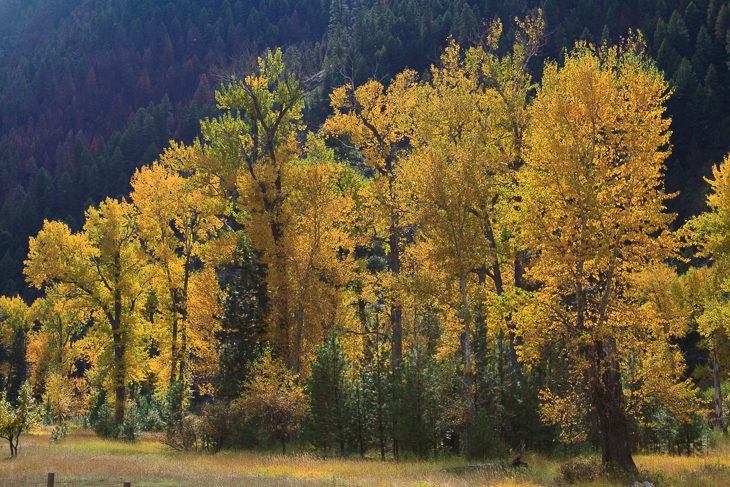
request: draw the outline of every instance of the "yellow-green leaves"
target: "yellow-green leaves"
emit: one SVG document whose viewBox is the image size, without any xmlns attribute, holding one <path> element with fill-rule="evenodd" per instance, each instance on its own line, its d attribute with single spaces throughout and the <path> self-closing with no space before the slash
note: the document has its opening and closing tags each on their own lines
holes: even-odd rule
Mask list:
<svg viewBox="0 0 730 487">
<path fill-rule="evenodd" d="M 84 232 L 73 234 L 65 224 L 58 222 L 46 222 L 36 238 L 30 238 L 30 251 L 24 272 L 29 282 L 39 289 L 49 285 L 56 285 L 59 292 L 76 296 L 79 304 L 85 307 L 93 316 L 95 327 L 90 334 L 103 337 L 104 351 L 99 357 L 99 366 L 110 368 L 104 386 L 115 393 L 115 418 L 120 424 L 123 419 L 126 400 L 126 383 L 139 378 L 146 358 L 141 347 L 140 310 L 150 277 L 147 257 L 141 248 L 136 232 L 136 219 L 133 207 L 129 203 L 106 199 L 99 207 L 88 209 Z"/>
<path fill-rule="evenodd" d="M 631 274 L 672 255 L 677 240 L 667 227 L 674 217 L 665 211 L 661 177 L 669 139 L 669 120 L 662 117 L 668 89 L 654 66 L 633 49 L 605 47 L 598 49 L 580 43 L 560 67 L 554 63 L 546 66 L 541 86 L 530 110 L 530 123 L 524 148 L 525 169 L 519 174 L 520 216 L 524 244 L 534 253 L 529 274 L 539 287 L 532 305 L 522 310 L 522 324 L 526 338 L 525 359 L 536 356 L 542 343 L 561 343 L 570 367 L 571 389 L 585 394 L 594 413 L 615 425 L 600 428 L 604 439 L 604 461 L 617 461 L 624 469 L 635 469 L 632 459 L 621 452 L 628 449 L 628 431 L 617 425 L 625 424 L 625 406 L 640 401 L 692 405 L 692 392 L 689 384 L 674 386 L 684 365 L 671 346 L 663 317 L 653 308 L 640 305 L 629 292 Z M 546 404 L 548 418 L 571 418 L 569 413 L 557 411 L 571 404 L 559 401 Z M 628 394 L 626 401 L 617 391 Z"/>
</svg>

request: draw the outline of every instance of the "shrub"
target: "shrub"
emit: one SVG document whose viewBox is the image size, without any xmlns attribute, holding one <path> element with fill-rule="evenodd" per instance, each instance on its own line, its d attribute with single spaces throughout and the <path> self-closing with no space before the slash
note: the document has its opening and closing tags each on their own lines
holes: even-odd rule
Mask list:
<svg viewBox="0 0 730 487">
<path fill-rule="evenodd" d="M 603 474 L 603 467 L 598 459 L 577 458 L 561 466 L 560 471 L 561 475 L 558 481 L 569 485 L 580 485 L 594 481 L 600 478 Z"/>
<path fill-rule="evenodd" d="M 124 420 L 117 431 L 119 431 L 118 435 L 121 439 L 132 442 L 139 441 L 141 437 L 142 425 L 140 421 L 138 409 L 137 405 L 132 405 L 127 412 Z"/>
<path fill-rule="evenodd" d="M 55 426 L 50 435 L 49 441 L 52 443 L 56 443 L 61 441 L 67 437 L 68 427 L 66 423 L 63 423 Z"/>
<path fill-rule="evenodd" d="M 16 456 L 21 434 L 28 431 L 41 424 L 42 415 L 32 396 L 30 383 L 26 381 L 21 386 L 16 404 L 12 406 L 7 397 L 8 390 L 5 390 L 0 401 L 0 438 L 4 438 L 8 440 L 11 454 L 11 458 Z"/>
<path fill-rule="evenodd" d="M 119 426 L 115 421 L 113 409 L 105 401 L 99 406 L 92 410 L 89 419 L 92 428 L 96 435 L 102 438 L 117 438 L 119 435 Z"/>
</svg>

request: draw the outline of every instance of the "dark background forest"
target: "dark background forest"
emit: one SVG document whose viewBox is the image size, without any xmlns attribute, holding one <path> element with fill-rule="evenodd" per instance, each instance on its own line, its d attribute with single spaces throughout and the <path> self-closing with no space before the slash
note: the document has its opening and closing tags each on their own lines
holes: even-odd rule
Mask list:
<svg viewBox="0 0 730 487">
<path fill-rule="evenodd" d="M 539 6 L 544 10 L 547 35 L 540 59 L 533 60 L 537 72 L 545 59 L 556 59 L 577 40 L 617 42 L 632 29 L 642 31 L 650 52 L 673 89 L 667 113 L 672 117 L 672 155 L 667 163 L 666 191 L 681 193 L 669 206 L 683 220 L 701 210 L 707 185 L 703 179 L 728 150 L 730 114 L 727 110 L 730 10 L 727 2 L 711 0 L 631 0 L 469 1 L 421 0 L 223 0 L 156 2 L 149 0 L 5 0 L 0 5 L 0 293 L 30 298 L 22 273 L 29 237 L 37 233 L 44 219 L 65 220 L 73 230 L 79 229 L 85 209 L 106 197 L 128 195 L 130 177 L 137 168 L 154 160 L 172 139 L 190 143 L 199 133 L 199 119 L 216 115 L 214 93 L 223 78 L 238 71 L 267 48 L 283 47 L 288 67 L 299 74 L 307 91 L 306 123 L 316 129 L 328 114 L 328 93 L 351 76 L 357 85 L 373 77 L 384 82 L 407 67 L 425 75 L 450 36 L 465 46 L 480 42 L 486 19 L 502 18 L 507 36 L 514 35 L 514 19 Z"/>
</svg>

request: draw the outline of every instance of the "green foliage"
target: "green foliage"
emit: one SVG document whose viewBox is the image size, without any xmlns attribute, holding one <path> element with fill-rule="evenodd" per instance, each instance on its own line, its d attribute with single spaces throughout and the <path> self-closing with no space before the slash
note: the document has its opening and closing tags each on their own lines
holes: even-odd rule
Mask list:
<svg viewBox="0 0 730 487">
<path fill-rule="evenodd" d="M 0 398 L 0 438 L 8 439 L 10 450 L 11 458 L 17 456 L 17 452 L 21 434 L 41 425 L 42 419 L 42 414 L 41 409 L 36 404 L 32 395 L 30 383 L 26 381 L 21 386 L 16 403 L 12 405 L 8 398 L 7 390 L 3 392 L 2 398 Z"/>
<path fill-rule="evenodd" d="M 224 303 L 220 329 L 216 331 L 215 336 L 219 343 L 219 371 L 216 385 L 218 398 L 230 401 L 240 396 L 244 384 L 247 379 L 250 367 L 260 352 L 260 338 L 265 330 L 264 319 L 268 301 L 265 280 L 264 266 L 260 265 L 254 253 L 245 249 L 238 252 L 235 264 L 229 267 L 222 275 L 228 278 L 226 297 Z"/>
<path fill-rule="evenodd" d="M 690 456 L 705 451 L 710 445 L 711 438 L 709 426 L 706 419 L 701 414 L 693 413 L 685 420 L 680 420 L 665 407 L 656 407 L 645 421 L 645 426 L 635 425 L 633 441 L 636 447 L 647 451 Z"/>
<path fill-rule="evenodd" d="M 133 442 L 140 441 L 142 430 L 142 423 L 138 406 L 135 404 L 129 408 L 122 423 L 119 427 L 118 437 L 123 440 Z"/>
<path fill-rule="evenodd" d="M 49 440 L 52 443 L 57 443 L 63 441 L 67 436 L 68 430 L 68 426 L 65 422 L 60 425 L 55 426 L 50 435 Z"/>
<path fill-rule="evenodd" d="M 138 402 L 135 406 L 135 412 L 140 430 L 145 432 L 149 431 L 154 432 L 159 431 L 163 431 L 165 424 L 162 417 L 163 413 L 164 403 L 156 399 L 152 392 L 139 397 Z"/>
<path fill-rule="evenodd" d="M 440 447 L 440 442 L 445 436 L 449 425 L 445 420 L 448 394 L 444 394 L 450 378 L 440 369 L 438 364 L 427 348 L 417 342 L 414 347 L 407 352 L 402 371 L 401 395 L 400 408 L 398 412 L 398 431 L 401 447 L 422 459 L 431 456 L 436 457 Z"/>
<path fill-rule="evenodd" d="M 165 443 L 174 448 L 184 450 L 192 448 L 195 443 L 193 440 L 196 435 L 190 431 L 192 427 L 190 420 L 186 420 L 189 414 L 188 409 L 191 393 L 190 384 L 184 379 L 180 379 L 171 384 L 165 397 L 163 413 L 162 417 L 165 424 L 165 430 L 166 436 Z"/>
<path fill-rule="evenodd" d="M 114 415 L 114 409 L 104 400 L 98 407 L 92 409 L 89 419 L 91 427 L 98 437 L 111 439 L 118 438 L 120 430 L 119 426 L 116 421 Z"/>
<path fill-rule="evenodd" d="M 309 410 L 305 425 L 307 435 L 312 443 L 326 453 L 330 450 L 338 450 L 340 455 L 345 456 L 350 442 L 354 393 L 354 386 L 347 376 L 351 366 L 341 348 L 336 334 L 332 332 L 318 350 L 316 360 L 311 363 L 311 375 L 307 382 L 306 391 L 309 397 Z"/>
</svg>

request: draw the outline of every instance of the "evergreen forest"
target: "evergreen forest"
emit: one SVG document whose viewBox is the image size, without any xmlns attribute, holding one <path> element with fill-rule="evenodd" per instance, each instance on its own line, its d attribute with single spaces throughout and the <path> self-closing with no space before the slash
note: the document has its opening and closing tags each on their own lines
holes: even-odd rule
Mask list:
<svg viewBox="0 0 730 487">
<path fill-rule="evenodd" d="M 11 411 L 29 411 L 28 424 L 46 423 L 59 435 L 74 420 L 106 438 L 137 439 L 143 431 L 163 432 L 166 444 L 177 450 L 296 448 L 333 455 L 387 458 L 504 458 L 520 451 L 600 452 L 603 463 L 636 473 L 633 453 L 651 451 L 691 455 L 727 432 L 730 359 L 730 156 L 730 3 L 717 0 L 222 0 L 6 0 L 0 7 L 0 435 L 18 448 Z"/>
</svg>

